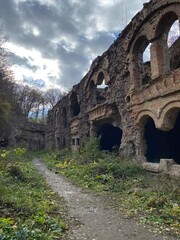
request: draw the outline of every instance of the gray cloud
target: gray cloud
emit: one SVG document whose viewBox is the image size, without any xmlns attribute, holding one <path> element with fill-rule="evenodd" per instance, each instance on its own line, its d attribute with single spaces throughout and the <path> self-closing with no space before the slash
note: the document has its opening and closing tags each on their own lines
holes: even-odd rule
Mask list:
<svg viewBox="0 0 180 240">
<path fill-rule="evenodd" d="M 0 0 L 1 7 L 0 10 L 0 16 L 4 26 L 4 30 L 8 37 L 8 41 L 17 46 L 29 50 L 28 56 L 19 57 L 19 55 L 13 58 L 15 63 L 20 66 L 24 66 L 36 73 L 39 67 L 36 60 L 34 64 L 30 63 L 30 58 L 37 58 L 30 52 L 34 50 L 40 53 L 42 58 L 57 61 L 59 68 L 59 76 L 47 76 L 50 82 L 69 89 L 75 84 L 79 82 L 83 76 L 83 74 L 90 66 L 90 62 L 98 55 L 102 54 L 110 45 L 115 40 L 114 35 L 117 35 L 133 16 L 136 12 L 142 8 L 142 4 L 147 0 L 137 0 L 132 2 L 131 0 L 113 0 L 110 5 L 108 1 L 98 0 L 92 0 L 90 1 L 82 0 Z"/>
<path fill-rule="evenodd" d="M 11 64 L 16 63 L 18 65 L 23 66 L 35 72 L 36 71 L 38 70 L 38 66 L 34 65 L 32 65 L 29 63 L 29 59 L 28 59 L 24 57 L 22 57 L 22 58 L 18 56 L 13 53 L 10 53 L 8 57 L 10 63 L 13 63 Z"/>
</svg>

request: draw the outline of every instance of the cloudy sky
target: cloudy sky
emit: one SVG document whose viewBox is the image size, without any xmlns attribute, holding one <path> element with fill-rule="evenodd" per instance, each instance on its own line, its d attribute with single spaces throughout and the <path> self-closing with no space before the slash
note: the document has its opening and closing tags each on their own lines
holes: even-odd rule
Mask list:
<svg viewBox="0 0 180 240">
<path fill-rule="evenodd" d="M 71 89 L 73 85 L 79 82 L 88 70 L 93 59 L 100 55 L 113 43 L 117 36 L 134 15 L 143 7 L 143 3 L 147 0 L 54 0 L 0 0 L 0 21 L 3 27 L 3 30 L 7 37 L 6 47 L 11 53 L 11 60 L 14 64 L 12 68 L 15 74 L 16 80 L 35 86 L 41 89 L 54 88 L 59 88 L 63 91 L 67 91 Z"/>
</svg>

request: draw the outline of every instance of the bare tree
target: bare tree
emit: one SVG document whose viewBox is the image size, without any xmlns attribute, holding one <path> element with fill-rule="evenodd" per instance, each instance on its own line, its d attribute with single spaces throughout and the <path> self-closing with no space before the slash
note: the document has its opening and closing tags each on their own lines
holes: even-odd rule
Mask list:
<svg viewBox="0 0 180 240">
<path fill-rule="evenodd" d="M 27 86 L 23 86 L 19 87 L 17 94 L 17 99 L 18 103 L 21 108 L 22 112 L 24 115 L 24 116 L 28 118 L 31 112 L 33 112 L 35 108 L 37 112 L 38 110 L 39 112 L 39 106 L 41 103 L 41 98 L 42 94 L 38 91 L 26 85 Z M 36 115 L 38 115 L 37 113 Z"/>
<path fill-rule="evenodd" d="M 48 89 L 45 93 L 44 95 L 45 101 L 46 106 L 50 105 L 50 108 L 52 108 L 56 105 L 59 100 L 61 100 L 64 95 L 64 93 L 63 93 L 58 89 Z"/>
</svg>

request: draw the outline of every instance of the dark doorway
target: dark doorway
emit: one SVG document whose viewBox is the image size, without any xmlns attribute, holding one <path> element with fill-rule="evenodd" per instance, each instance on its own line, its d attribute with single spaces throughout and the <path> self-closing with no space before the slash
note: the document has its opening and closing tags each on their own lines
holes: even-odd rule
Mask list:
<svg viewBox="0 0 180 240">
<path fill-rule="evenodd" d="M 98 137 L 100 137 L 100 149 L 102 150 L 106 150 L 111 152 L 116 149 L 118 149 L 121 143 L 122 134 L 122 130 L 120 128 L 112 126 L 111 124 L 104 124 L 102 125 L 101 125 L 97 132 Z"/>
<path fill-rule="evenodd" d="M 178 113 L 175 124 L 173 129 L 168 131 L 163 131 L 156 128 L 154 122 L 152 118 L 148 118 L 148 119 L 145 126 L 145 131 L 144 136 L 146 141 L 147 147 L 146 156 L 148 161 L 151 162 L 159 162 L 161 158 L 172 159 L 177 163 L 180 164 L 180 113 Z"/>
</svg>

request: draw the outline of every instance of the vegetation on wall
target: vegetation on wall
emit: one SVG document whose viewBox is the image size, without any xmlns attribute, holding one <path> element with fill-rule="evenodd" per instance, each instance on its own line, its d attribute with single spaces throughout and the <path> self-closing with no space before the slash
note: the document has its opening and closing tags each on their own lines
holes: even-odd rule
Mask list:
<svg viewBox="0 0 180 240">
<path fill-rule="evenodd" d="M 65 208 L 62 199 L 53 192 L 47 185 L 42 176 L 40 176 L 34 168 L 27 154 L 25 149 L 19 148 L 8 150 L 2 150 L 0 153 L 0 240 L 10 240 L 14 239 L 19 240 L 27 240 L 42 239 L 40 240 L 66 239 L 66 235 L 65 233 L 67 228 L 66 224 L 62 221 L 62 217 L 65 212 Z"/>
<path fill-rule="evenodd" d="M 121 159 L 114 154 L 110 154 L 104 153 L 98 150 L 99 139 L 91 138 L 79 153 L 74 153 L 67 149 L 54 153 L 44 153 L 44 159 L 50 168 L 54 168 L 56 171 L 65 175 L 81 186 L 105 193 L 113 199 L 117 207 L 123 211 L 129 216 L 137 218 L 143 224 L 148 224 L 152 226 L 155 231 L 169 233 L 180 237 L 180 184 L 179 179 L 174 179 L 168 176 L 160 174 L 156 174 L 148 172 L 135 163 L 128 159 Z"/>
</svg>

